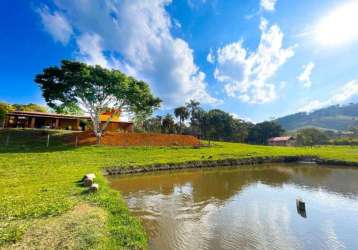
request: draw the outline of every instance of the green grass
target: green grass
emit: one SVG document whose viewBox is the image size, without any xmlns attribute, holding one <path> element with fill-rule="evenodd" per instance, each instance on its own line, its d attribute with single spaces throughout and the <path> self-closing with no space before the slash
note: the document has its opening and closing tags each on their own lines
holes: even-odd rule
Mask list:
<svg viewBox="0 0 358 250">
<path fill-rule="evenodd" d="M 105 216 L 104 228 L 94 225 L 95 231 L 85 230 L 88 234 L 78 234 L 82 240 L 76 240 L 81 243 L 72 247 L 76 249 L 88 248 L 95 249 L 116 249 L 121 248 L 142 249 L 147 247 L 147 237 L 138 219 L 133 217 L 129 213 L 126 205 L 118 192 L 111 190 L 106 180 L 101 174 L 104 167 L 117 166 L 142 165 L 154 163 L 181 162 L 192 160 L 236 158 L 244 158 L 258 156 L 316 155 L 323 158 L 358 162 L 358 147 L 342 146 L 330 146 L 305 148 L 272 147 L 230 143 L 216 142 L 213 147 L 205 147 L 197 149 L 191 148 L 124 148 L 100 146 L 89 146 L 76 148 L 64 145 L 61 140 L 63 132 L 54 132 L 50 147 L 46 148 L 46 132 L 21 131 L 17 130 L 9 131 L 0 130 L 0 248 L 25 244 L 30 232 L 43 232 L 40 226 L 49 223 L 60 223 L 55 218 L 69 218 L 79 204 L 89 204 L 101 210 Z M 96 180 L 100 185 L 100 191 L 95 194 L 84 194 L 84 188 L 77 183 L 83 175 L 92 172 L 98 176 Z M 41 246 L 43 239 L 59 234 L 49 232 L 47 237 L 43 237 L 43 233 L 31 233 L 32 241 L 38 241 Z M 6 137 L 10 133 L 9 145 L 5 146 Z M 34 230 L 33 225 L 39 225 Z"/>
</svg>

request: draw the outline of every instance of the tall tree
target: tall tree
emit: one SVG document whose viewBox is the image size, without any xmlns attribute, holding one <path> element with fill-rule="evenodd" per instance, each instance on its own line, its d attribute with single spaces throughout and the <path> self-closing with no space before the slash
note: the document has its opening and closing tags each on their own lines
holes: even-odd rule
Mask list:
<svg viewBox="0 0 358 250">
<path fill-rule="evenodd" d="M 195 100 L 190 100 L 187 104 L 186 102 L 186 106 L 189 112 L 190 116 L 190 124 L 192 132 L 192 134 L 199 133 L 199 131 L 197 131 L 199 128 L 198 114 L 197 114 L 200 107 L 200 102 L 199 102 Z"/>
<path fill-rule="evenodd" d="M 144 121 L 144 126 L 145 130 L 151 132 L 160 133 L 161 131 L 162 122 L 162 118 L 161 116 L 157 116 L 148 119 Z"/>
<path fill-rule="evenodd" d="M 256 124 L 251 128 L 249 132 L 248 139 L 249 143 L 260 144 L 267 144 L 267 140 L 272 137 L 276 137 L 281 135 L 285 132 L 284 131 L 280 125 L 275 122 L 270 122 L 266 121 L 261 123 Z"/>
<path fill-rule="evenodd" d="M 206 121 L 208 128 L 210 138 L 211 137 L 214 139 L 223 139 L 230 140 L 233 135 L 233 130 L 232 123 L 233 119 L 231 115 L 221 110 L 217 109 L 213 109 L 208 112 L 206 116 Z"/>
<path fill-rule="evenodd" d="M 175 124 L 173 116 L 170 114 L 168 114 L 164 116 L 162 120 L 162 124 L 163 132 L 166 133 L 173 133 L 175 128 Z"/>
<path fill-rule="evenodd" d="M 297 132 L 296 141 L 297 145 L 304 146 L 309 146 L 318 145 L 327 144 L 327 143 L 329 139 L 327 135 L 322 131 L 318 129 L 314 128 L 304 128 L 306 129 L 302 129 Z"/>
<path fill-rule="evenodd" d="M 174 108 L 174 113 L 175 117 L 179 118 L 179 123 L 180 133 L 182 133 L 182 126 L 186 119 L 188 119 L 189 115 L 189 111 L 188 111 L 187 107 L 183 106 L 179 107 L 175 109 Z"/>
<path fill-rule="evenodd" d="M 93 130 L 97 138 L 97 143 L 100 143 L 101 137 L 114 116 L 123 110 L 135 113 L 145 112 L 146 113 L 152 113 L 154 109 L 160 106 L 161 100 L 153 96 L 148 85 L 146 83 L 127 76 L 118 70 L 109 70 L 97 65 L 93 66 L 79 62 L 63 60 L 60 67 L 51 67 L 44 69 L 43 73 L 37 75 L 35 80 L 43 91 L 43 95 L 48 105 L 52 108 L 72 103 L 77 105 L 90 115 L 93 125 Z M 111 107 L 114 111 L 102 126 L 100 119 L 100 114 Z"/>
</svg>

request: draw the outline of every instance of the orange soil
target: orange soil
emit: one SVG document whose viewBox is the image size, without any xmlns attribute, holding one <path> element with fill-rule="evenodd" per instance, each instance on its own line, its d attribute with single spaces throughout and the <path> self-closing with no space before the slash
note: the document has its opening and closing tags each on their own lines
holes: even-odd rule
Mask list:
<svg viewBox="0 0 358 250">
<path fill-rule="evenodd" d="M 105 145 L 120 146 L 196 146 L 200 144 L 200 141 L 196 137 L 188 135 L 165 134 L 147 133 L 125 133 L 111 132 L 107 131 L 101 140 L 101 144 Z M 96 144 L 96 138 L 92 132 L 83 132 L 76 134 L 78 137 L 78 145 L 89 145 Z M 75 142 L 75 135 L 72 135 L 69 139 L 70 144 Z"/>
</svg>

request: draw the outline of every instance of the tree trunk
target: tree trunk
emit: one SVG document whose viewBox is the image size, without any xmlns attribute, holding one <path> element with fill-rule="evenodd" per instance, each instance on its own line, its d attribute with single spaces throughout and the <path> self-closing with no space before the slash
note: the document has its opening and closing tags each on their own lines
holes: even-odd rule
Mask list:
<svg viewBox="0 0 358 250">
<path fill-rule="evenodd" d="M 181 117 L 179 118 L 180 124 L 180 134 L 182 134 L 182 118 Z"/>
<path fill-rule="evenodd" d="M 101 134 L 96 134 L 96 144 L 99 145 L 101 144 Z"/>
<path fill-rule="evenodd" d="M 94 119 L 93 123 L 95 136 L 96 136 L 96 143 L 98 146 L 101 142 L 101 136 L 102 136 L 100 124 L 100 118 L 98 113 L 96 113 Z"/>
</svg>

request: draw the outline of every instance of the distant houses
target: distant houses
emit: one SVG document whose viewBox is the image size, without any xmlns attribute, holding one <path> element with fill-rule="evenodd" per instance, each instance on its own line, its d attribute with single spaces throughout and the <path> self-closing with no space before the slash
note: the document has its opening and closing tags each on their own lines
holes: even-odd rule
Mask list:
<svg viewBox="0 0 358 250">
<path fill-rule="evenodd" d="M 279 137 L 274 137 L 269 139 L 268 141 L 268 145 L 273 146 L 294 146 L 295 144 L 295 138 L 291 136 L 283 136 Z"/>
<path fill-rule="evenodd" d="M 56 129 L 84 131 L 91 129 L 91 121 L 90 117 L 86 116 L 67 115 L 55 113 L 34 112 L 24 111 L 15 111 L 7 113 L 5 120 L 4 128 L 35 128 L 52 129 Z M 116 131 L 133 132 L 133 122 L 125 122 L 120 120 L 120 115 L 114 117 L 110 123 L 107 128 L 108 131 Z M 110 111 L 106 113 L 103 113 L 100 117 L 101 123 L 104 124 L 107 120 L 110 115 Z"/>
</svg>

